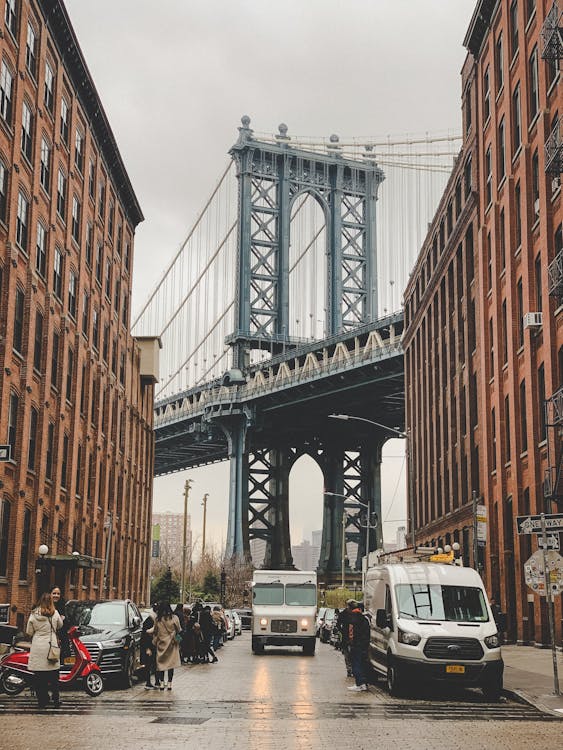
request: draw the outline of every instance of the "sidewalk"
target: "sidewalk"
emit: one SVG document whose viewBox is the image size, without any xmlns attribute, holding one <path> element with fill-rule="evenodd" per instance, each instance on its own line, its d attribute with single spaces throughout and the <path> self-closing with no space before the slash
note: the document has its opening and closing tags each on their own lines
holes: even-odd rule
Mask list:
<svg viewBox="0 0 563 750">
<path fill-rule="evenodd" d="M 543 649 L 527 646 L 506 645 L 501 648 L 505 667 L 504 672 L 504 689 L 519 698 L 545 712 L 554 712 L 563 717 L 563 656 L 561 652 L 557 652 L 557 663 L 559 675 L 559 688 L 561 695 L 554 695 L 554 683 L 552 653 L 551 649 Z"/>
</svg>

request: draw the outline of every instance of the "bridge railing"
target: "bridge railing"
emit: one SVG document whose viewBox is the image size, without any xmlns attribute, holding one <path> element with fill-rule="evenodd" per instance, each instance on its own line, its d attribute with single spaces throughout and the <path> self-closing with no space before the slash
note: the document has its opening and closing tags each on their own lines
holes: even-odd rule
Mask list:
<svg viewBox="0 0 563 750">
<path fill-rule="evenodd" d="M 358 351 L 336 352 L 327 360 L 324 356 L 320 359 L 311 355 L 322 355 L 327 349 L 321 349 L 310 353 L 301 364 L 297 358 L 281 361 L 275 366 L 269 361 L 266 368 L 251 373 L 251 379 L 245 386 L 229 387 L 216 385 L 188 395 L 180 396 L 176 402 L 167 404 L 156 411 L 154 422 L 155 428 L 183 420 L 200 417 L 206 414 L 211 415 L 218 410 L 224 411 L 225 406 L 231 409 L 246 402 L 292 387 L 310 382 L 401 354 L 402 350 L 400 339 L 396 338 L 380 345 L 376 348 L 366 347 Z"/>
</svg>

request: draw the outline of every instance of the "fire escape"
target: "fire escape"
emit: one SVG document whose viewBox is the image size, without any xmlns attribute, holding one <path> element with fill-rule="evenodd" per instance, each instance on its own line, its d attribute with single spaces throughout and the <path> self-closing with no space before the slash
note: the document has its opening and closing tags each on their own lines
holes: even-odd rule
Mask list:
<svg viewBox="0 0 563 750">
<path fill-rule="evenodd" d="M 549 509 L 549 503 L 563 504 L 563 384 L 556 391 L 545 403 L 545 417 L 547 429 L 554 430 L 555 441 L 548 439 L 548 464 L 544 484 L 544 496 Z M 544 21 L 541 32 L 542 58 L 557 66 L 563 55 L 563 31 L 562 27 L 563 13 L 559 0 L 555 0 Z M 559 118 L 555 123 L 545 143 L 545 172 L 559 178 L 563 169 L 563 142 Z M 559 305 L 563 303 L 563 233 L 560 228 L 556 235 L 555 257 L 548 267 L 549 295 L 557 299 Z"/>
</svg>

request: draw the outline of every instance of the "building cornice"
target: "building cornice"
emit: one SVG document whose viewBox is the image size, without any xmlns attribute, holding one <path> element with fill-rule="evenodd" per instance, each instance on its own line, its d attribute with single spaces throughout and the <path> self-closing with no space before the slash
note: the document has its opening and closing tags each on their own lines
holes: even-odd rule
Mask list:
<svg viewBox="0 0 563 750">
<path fill-rule="evenodd" d="M 464 47 L 477 58 L 483 45 L 486 36 L 490 28 L 492 19 L 501 0 L 479 0 L 472 17 L 465 37 L 463 43 Z"/>
<path fill-rule="evenodd" d="M 113 184 L 128 218 L 134 228 L 144 219 L 140 205 L 134 191 L 118 148 L 117 143 L 93 80 L 86 63 L 66 9 L 63 0 L 37 0 L 40 9 L 81 104 L 88 119 L 99 148 L 110 173 Z"/>
</svg>

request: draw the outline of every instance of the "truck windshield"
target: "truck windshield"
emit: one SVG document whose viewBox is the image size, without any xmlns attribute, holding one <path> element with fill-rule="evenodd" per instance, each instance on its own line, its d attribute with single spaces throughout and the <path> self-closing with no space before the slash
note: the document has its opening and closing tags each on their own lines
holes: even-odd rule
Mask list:
<svg viewBox="0 0 563 750">
<path fill-rule="evenodd" d="M 399 584 L 394 587 L 399 611 L 398 616 L 417 620 L 438 621 L 484 622 L 489 620 L 487 609 L 482 590 L 476 587 L 448 586 L 421 584 Z"/>
<path fill-rule="evenodd" d="M 282 605 L 284 602 L 284 587 L 282 583 L 255 583 L 253 587 L 253 603 L 256 605 Z"/>
<path fill-rule="evenodd" d="M 312 606 L 316 605 L 317 597 L 316 590 L 316 586 L 312 584 L 286 584 L 285 598 L 286 604 L 290 606 Z"/>
</svg>

